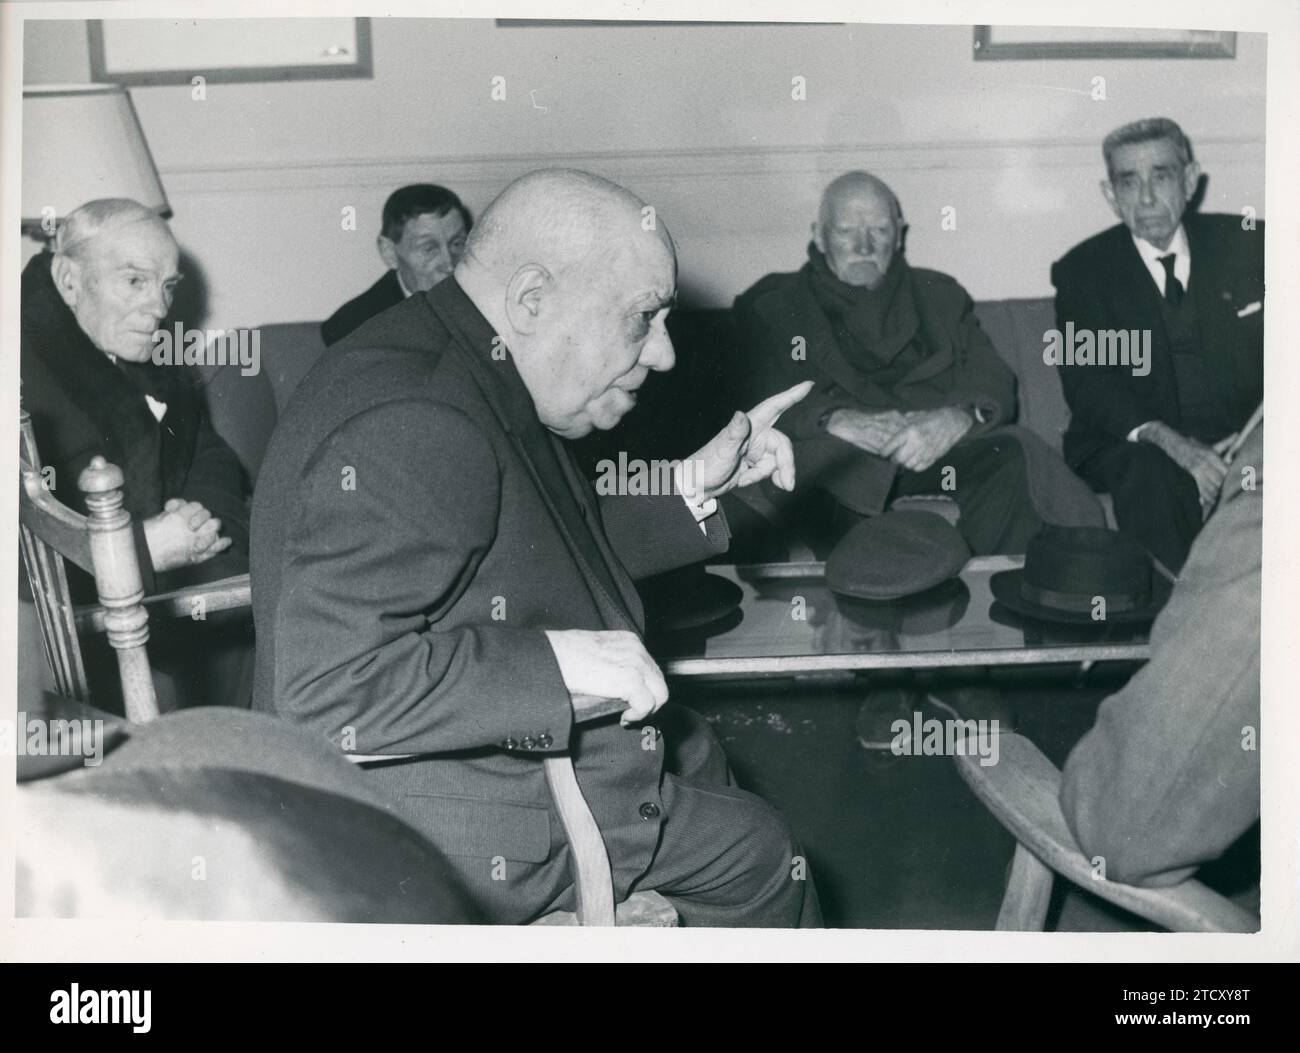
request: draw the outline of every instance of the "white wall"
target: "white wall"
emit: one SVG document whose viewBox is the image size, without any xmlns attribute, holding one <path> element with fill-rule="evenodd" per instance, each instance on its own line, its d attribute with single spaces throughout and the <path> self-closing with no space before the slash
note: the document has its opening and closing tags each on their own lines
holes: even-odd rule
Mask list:
<svg viewBox="0 0 1300 1053">
<path fill-rule="evenodd" d="M 450 185 L 477 213 L 512 176 L 543 164 L 572 164 L 609 175 L 653 202 L 677 240 L 684 294 L 722 305 L 765 272 L 799 267 L 820 187 L 841 170 L 867 166 L 895 186 L 911 225 L 908 248 L 911 261 L 951 272 L 979 299 L 1050 294 L 1048 268 L 1070 245 L 1114 221 L 1099 193 L 1101 138 L 1113 127 L 1140 116 L 1167 115 L 1183 123 L 1210 178 L 1206 210 L 1235 212 L 1250 204 L 1263 216 L 1265 37 L 1239 34 L 1236 59 L 974 62 L 969 26 L 717 26 L 499 27 L 490 21 L 373 20 L 374 80 L 208 85 L 206 101 L 192 101 L 188 86 L 136 88 L 132 94 L 175 212 L 172 227 L 202 269 L 209 292 L 209 324 L 232 326 L 323 317 L 381 273 L 372 245 L 382 200 L 402 182 L 431 181 Z M 25 77 L 31 83 L 89 80 L 85 22 L 26 22 Z M 351 204 L 361 215 L 357 232 L 341 230 L 341 209 Z M 791 100 L 791 77 L 807 78 L 807 102 Z M 506 77 L 506 101 L 489 98 L 494 75 Z M 957 208 L 957 230 L 941 230 L 941 209 Z M 1105 101 L 1090 94 L 1097 76 L 1105 77 Z"/>
</svg>

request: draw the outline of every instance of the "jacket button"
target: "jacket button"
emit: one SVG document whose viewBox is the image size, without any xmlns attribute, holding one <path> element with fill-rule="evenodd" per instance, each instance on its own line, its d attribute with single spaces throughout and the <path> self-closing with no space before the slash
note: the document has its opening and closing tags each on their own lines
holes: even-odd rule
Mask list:
<svg viewBox="0 0 1300 1053">
<path fill-rule="evenodd" d="M 553 737 L 546 733 L 542 733 L 536 740 L 538 747 L 542 749 L 549 749 L 553 744 Z"/>
<path fill-rule="evenodd" d="M 522 747 L 526 750 L 531 750 L 535 748 L 536 742 L 532 736 L 525 736 L 522 740 Z"/>
<path fill-rule="evenodd" d="M 500 743 L 502 747 L 507 750 L 512 750 L 518 748 L 518 741 L 512 737 L 508 737 Z"/>
<path fill-rule="evenodd" d="M 639 810 L 641 817 L 647 820 L 657 818 L 660 814 L 660 807 L 656 804 L 652 802 L 645 802 L 640 805 Z"/>
</svg>

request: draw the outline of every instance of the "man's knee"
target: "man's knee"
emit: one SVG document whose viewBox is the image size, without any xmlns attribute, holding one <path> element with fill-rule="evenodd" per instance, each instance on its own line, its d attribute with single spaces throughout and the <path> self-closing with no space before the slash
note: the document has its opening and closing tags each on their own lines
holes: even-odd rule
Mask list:
<svg viewBox="0 0 1300 1053">
<path fill-rule="evenodd" d="M 672 797 L 689 796 L 691 818 L 702 826 L 694 835 L 707 840 L 717 852 L 718 861 L 727 871 L 774 875 L 786 872 L 792 865 L 792 858 L 799 853 L 798 843 L 784 817 L 773 807 L 755 794 L 730 786 L 704 784 L 668 775 L 664 781 L 674 783 Z"/>
<path fill-rule="evenodd" d="M 1011 425 L 999 430 L 997 434 L 975 440 L 978 445 L 975 459 L 982 477 L 1010 487 L 1018 486 L 1023 487 L 1027 484 L 1028 464 L 1024 448 L 1025 434 L 1018 426 Z"/>
<path fill-rule="evenodd" d="M 1134 443 L 1112 479 L 1112 492 L 1116 494 L 1126 493 L 1150 500 L 1156 493 L 1165 493 L 1178 496 L 1196 495 L 1195 483 L 1190 474 L 1183 469 L 1160 449 L 1148 443 Z"/>
</svg>

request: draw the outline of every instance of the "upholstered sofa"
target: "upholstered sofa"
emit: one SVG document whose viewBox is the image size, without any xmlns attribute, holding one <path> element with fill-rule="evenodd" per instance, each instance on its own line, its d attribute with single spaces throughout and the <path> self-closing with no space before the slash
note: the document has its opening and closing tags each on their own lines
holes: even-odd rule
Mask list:
<svg viewBox="0 0 1300 1053">
<path fill-rule="evenodd" d="M 652 374 L 643 388 L 638 406 L 614 432 L 594 434 L 582 444 L 582 455 L 590 463 L 621 449 L 630 456 L 674 458 L 691 453 L 718 431 L 741 401 L 737 388 L 746 366 L 744 350 L 737 346 L 729 310 L 682 308 L 672 314 L 668 323 L 677 354 L 677 366 L 668 374 Z M 299 383 L 323 351 L 318 321 L 260 326 L 260 372 L 248 377 L 231 365 L 206 369 L 206 392 L 215 427 L 226 438 L 255 482 L 275 422 Z M 1018 378 L 1019 421 L 1059 450 L 1069 415 L 1054 368 L 1042 362 L 1043 333 L 1055 325 L 1050 299 L 1016 299 L 984 302 L 975 306 L 980 323 Z"/>
</svg>

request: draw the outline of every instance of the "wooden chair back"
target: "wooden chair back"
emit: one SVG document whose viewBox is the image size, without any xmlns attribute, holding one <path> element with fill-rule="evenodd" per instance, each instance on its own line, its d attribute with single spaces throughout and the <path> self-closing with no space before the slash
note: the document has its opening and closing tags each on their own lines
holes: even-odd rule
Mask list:
<svg viewBox="0 0 1300 1053">
<path fill-rule="evenodd" d="M 148 616 L 143 605 L 144 591 L 129 515 L 123 504 L 123 478 L 121 470 L 97 455 L 76 482 L 85 499 L 88 515 L 82 515 L 60 502 L 42 469 L 29 416 L 21 410 L 19 510 L 21 549 L 50 665 L 60 692 L 80 702 L 91 701 L 78 635 L 77 617 L 68 586 L 65 559 L 93 575 L 102 615 L 102 623 L 117 660 L 127 719 L 143 723 L 158 716 L 158 706 L 147 654 Z"/>
<path fill-rule="evenodd" d="M 1060 873 L 1080 888 L 1174 932 L 1251 932 L 1259 930 L 1259 918 L 1192 878 L 1167 888 L 1145 888 L 1098 878 L 1089 858 L 1085 856 L 1070 830 L 1059 803 L 1061 772 L 1027 739 L 1014 733 L 1000 734 L 998 763 L 982 767 L 976 750 L 954 757 L 958 772 L 974 793 L 1018 842 L 996 926 L 999 930 L 1042 931 L 1046 921 L 1054 873 Z"/>
</svg>

